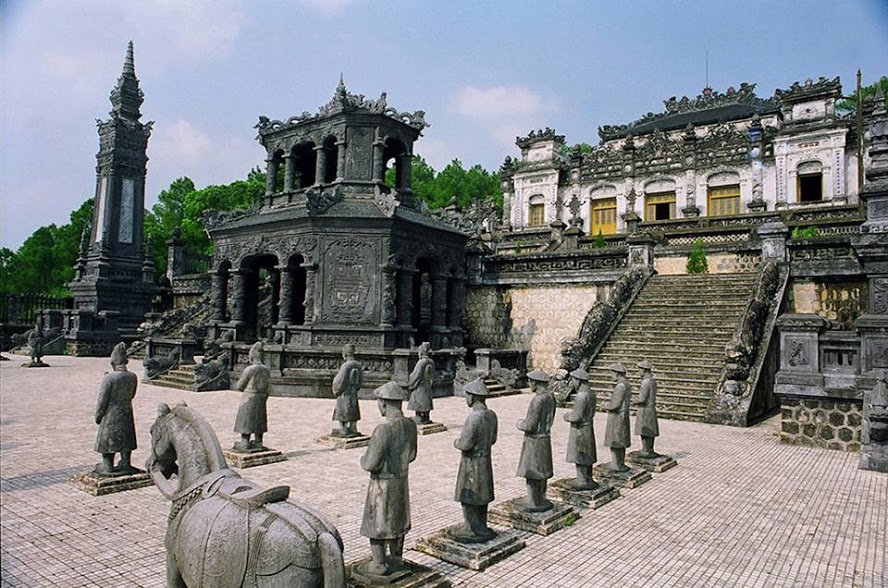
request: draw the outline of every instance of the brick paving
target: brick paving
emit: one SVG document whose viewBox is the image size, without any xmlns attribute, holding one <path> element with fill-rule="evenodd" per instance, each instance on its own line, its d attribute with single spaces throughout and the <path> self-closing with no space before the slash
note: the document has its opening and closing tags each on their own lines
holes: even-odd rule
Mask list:
<svg viewBox="0 0 888 588">
<path fill-rule="evenodd" d="M 405 556 L 443 572 L 455 586 L 635 586 L 887 587 L 888 475 L 856 469 L 859 455 L 779 444 L 776 419 L 745 429 L 663 420 L 657 449 L 678 459 L 679 465 L 599 509 L 586 511 L 572 526 L 547 537 L 525 534 L 526 549 L 482 572 L 465 570 L 410 550 Z M 66 478 L 95 465 L 93 412 L 98 383 L 109 366 L 107 359 L 48 357 L 51 369 L 20 369 L 21 356 L 0 364 L 0 527 L 2 531 L 1 586 L 164 586 L 164 536 L 169 504 L 154 487 L 95 498 L 66 484 Z M 263 484 L 290 484 L 292 497 L 319 507 L 342 532 L 347 562 L 369 555 L 369 542 L 358 534 L 367 478 L 357 462 L 364 449 L 332 450 L 313 441 L 331 429 L 331 400 L 270 398 L 268 444 L 287 453 L 290 460 L 243 471 L 245 476 Z M 451 447 L 468 410 L 462 398 L 437 399 L 433 418 L 448 425 L 448 432 L 419 438 L 419 455 L 411 470 L 412 529 L 406 540 L 408 549 L 421 537 L 460 520 L 460 505 L 452 500 L 459 453 Z M 134 405 L 140 445 L 132 460 L 140 466 L 147 456 L 148 434 L 158 403 L 184 400 L 207 416 L 225 447 L 237 438 L 231 430 L 239 399 L 237 391 L 190 393 L 141 384 Z M 523 495 L 524 480 L 514 477 L 522 435 L 513 427 L 528 405 L 527 396 L 511 396 L 490 401 L 500 420 L 500 438 L 494 449 L 497 501 Z M 568 428 L 559 411 L 553 433 L 556 478 L 573 475 L 573 466 L 563 461 Z M 380 419 L 374 402 L 362 402 L 361 430 L 369 433 Z M 602 440 L 605 418 L 598 414 L 595 431 Z M 139 361 L 129 367 L 140 374 Z"/>
</svg>

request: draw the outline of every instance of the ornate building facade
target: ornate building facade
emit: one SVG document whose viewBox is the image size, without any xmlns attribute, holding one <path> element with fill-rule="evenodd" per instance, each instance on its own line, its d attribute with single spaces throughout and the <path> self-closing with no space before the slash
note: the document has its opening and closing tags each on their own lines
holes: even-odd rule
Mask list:
<svg viewBox="0 0 888 588">
<path fill-rule="evenodd" d="M 507 158 L 501 169 L 505 204 L 504 222 L 514 230 L 548 227 L 553 221 L 569 222 L 592 236 L 630 232 L 637 223 L 701 216 L 727 216 L 801 206 L 853 204 L 857 202 L 859 161 L 856 148 L 857 136 L 851 120 L 836 113 L 836 102 L 843 97 L 840 79 L 796 83 L 766 99 L 756 96 L 754 84 L 742 84 L 723 93 L 707 89 L 696 98 L 666 99 L 664 113 L 650 113 L 630 124 L 599 127 L 600 144 L 589 151 L 567 147 L 563 136 L 548 128 L 516 139 L 522 155 L 517 162 Z"/>
</svg>

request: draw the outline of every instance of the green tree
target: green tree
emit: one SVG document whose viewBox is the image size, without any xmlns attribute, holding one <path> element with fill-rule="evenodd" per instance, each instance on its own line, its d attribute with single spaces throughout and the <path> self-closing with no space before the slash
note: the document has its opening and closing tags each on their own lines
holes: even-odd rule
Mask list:
<svg viewBox="0 0 888 588">
<path fill-rule="evenodd" d="M 501 210 L 503 202 L 499 174 L 488 172 L 477 164 L 466 170 L 459 159 L 452 160 L 441 172 L 436 172 L 419 154 L 414 154 L 412 161 L 411 178 L 412 189 L 417 198 L 425 202 L 432 209 L 448 206 L 455 197 L 458 208 L 466 208 L 473 200 L 492 199 Z M 386 185 L 394 185 L 395 169 L 386 170 Z"/>
<path fill-rule="evenodd" d="M 861 87 L 861 94 L 864 100 L 874 97 L 880 87 L 885 98 L 885 105 L 888 109 L 888 76 L 882 76 L 877 82 Z M 838 102 L 835 106 L 842 112 L 854 114 L 857 112 L 858 96 L 856 89 L 853 94 L 847 98 Z"/>
<path fill-rule="evenodd" d="M 704 244 L 702 238 L 695 239 L 695 242 L 690 251 L 686 266 L 686 270 L 688 274 L 704 274 L 708 273 L 708 264 Z"/>
</svg>

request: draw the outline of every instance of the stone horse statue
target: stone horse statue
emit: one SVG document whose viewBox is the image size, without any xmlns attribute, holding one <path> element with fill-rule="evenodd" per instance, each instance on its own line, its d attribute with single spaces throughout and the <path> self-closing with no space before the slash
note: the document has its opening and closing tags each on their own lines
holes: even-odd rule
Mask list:
<svg viewBox="0 0 888 588">
<path fill-rule="evenodd" d="M 342 539 L 337 530 L 324 516 L 308 506 L 287 501 L 289 485 L 265 489 L 243 479 L 228 467 L 216 435 L 204 417 L 183 403 L 170 408 L 166 403 L 159 406 L 157 419 L 151 427 L 151 451 L 146 466 L 160 492 L 172 502 L 165 542 L 167 553 L 167 585 L 178 587 L 292 586 L 342 588 L 346 586 Z"/>
</svg>

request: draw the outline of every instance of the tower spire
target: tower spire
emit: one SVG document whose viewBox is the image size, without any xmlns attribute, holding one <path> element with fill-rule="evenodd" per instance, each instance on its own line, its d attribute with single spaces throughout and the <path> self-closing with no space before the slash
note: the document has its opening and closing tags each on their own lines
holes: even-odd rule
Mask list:
<svg viewBox="0 0 888 588">
<path fill-rule="evenodd" d="M 111 115 L 134 120 L 138 120 L 141 114 L 139 109 L 143 101 L 143 94 L 139 87 L 139 82 L 135 74 L 133 43 L 129 41 L 122 72 L 115 87 L 110 94 L 110 100 L 112 104 Z"/>
</svg>

